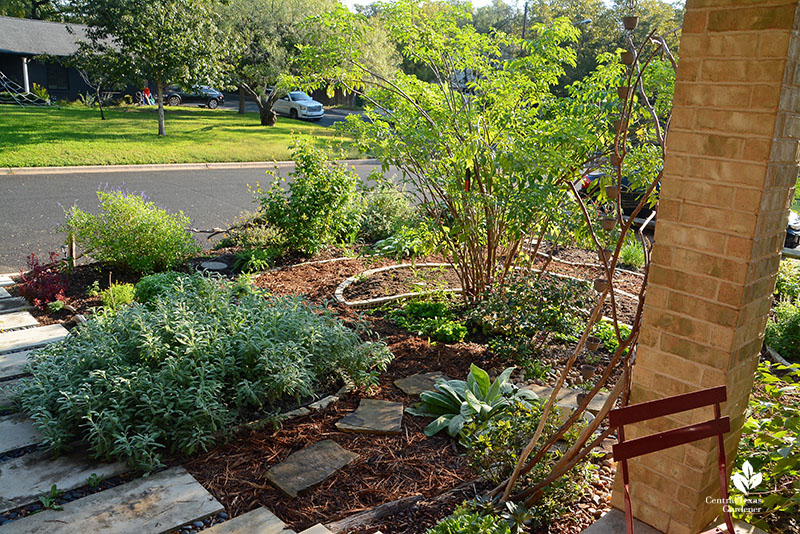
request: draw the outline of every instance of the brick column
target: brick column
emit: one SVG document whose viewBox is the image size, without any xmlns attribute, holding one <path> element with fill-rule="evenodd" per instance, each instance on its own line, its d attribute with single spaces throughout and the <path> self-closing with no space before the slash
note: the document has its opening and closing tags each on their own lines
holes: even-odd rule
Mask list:
<svg viewBox="0 0 800 534">
<path fill-rule="evenodd" d="M 641 402 L 725 384 L 730 398 L 723 410 L 732 420 L 732 431 L 725 441 L 730 463 L 734 458 L 757 363 L 784 238 L 791 196 L 797 179 L 800 130 L 800 23 L 797 0 L 687 0 L 681 41 L 671 129 L 669 135 L 653 255 L 637 360 L 633 373 L 632 402 Z M 635 517 L 669 534 L 693 534 L 701 531 L 720 511 L 720 506 L 706 504 L 706 497 L 720 497 L 715 440 L 707 440 L 642 457 L 630 463 Z M 627 439 L 711 418 L 710 409 L 630 427 Z M 624 508 L 618 484 L 612 501 L 617 508 Z"/>
</svg>

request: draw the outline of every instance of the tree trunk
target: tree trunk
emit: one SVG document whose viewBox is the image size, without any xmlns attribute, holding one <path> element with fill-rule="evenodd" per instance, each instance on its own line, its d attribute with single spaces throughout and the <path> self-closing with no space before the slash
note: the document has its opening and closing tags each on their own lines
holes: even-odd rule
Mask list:
<svg viewBox="0 0 800 534">
<path fill-rule="evenodd" d="M 101 120 L 105 120 L 104 112 L 103 108 L 103 104 L 101 96 L 101 86 L 99 83 L 96 88 L 96 96 L 101 116 Z"/>
<path fill-rule="evenodd" d="M 275 94 L 274 90 L 270 95 L 266 97 L 256 91 L 247 84 L 242 84 L 240 87 L 244 89 L 256 102 L 259 112 L 261 125 L 266 126 L 274 126 L 276 123 L 276 114 L 272 109 Z"/>
<path fill-rule="evenodd" d="M 246 95 L 245 90 L 244 88 L 240 86 L 239 89 L 239 103 L 238 114 L 244 114 L 245 112 L 245 101 Z"/>
<path fill-rule="evenodd" d="M 163 91 L 163 84 L 160 78 L 157 81 L 157 88 L 158 110 L 158 136 L 165 136 L 164 112 Z"/>
<path fill-rule="evenodd" d="M 276 114 L 271 108 L 264 105 L 259 105 L 259 109 L 260 119 L 261 125 L 266 126 L 274 126 L 276 123 Z"/>
</svg>

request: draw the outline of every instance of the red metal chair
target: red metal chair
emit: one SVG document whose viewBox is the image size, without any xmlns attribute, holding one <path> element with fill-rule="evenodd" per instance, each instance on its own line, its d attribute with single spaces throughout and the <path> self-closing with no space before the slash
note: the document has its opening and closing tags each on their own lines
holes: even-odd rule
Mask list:
<svg viewBox="0 0 800 534">
<path fill-rule="evenodd" d="M 624 488 L 626 523 L 626 534 L 634 534 L 633 517 L 629 488 L 628 459 L 710 437 L 717 436 L 719 473 L 722 500 L 727 503 L 728 495 L 728 480 L 723 435 L 731 430 L 729 417 L 721 417 L 720 404 L 726 401 L 726 387 L 722 386 L 695 392 L 627 406 L 609 411 L 609 423 L 612 428 L 617 428 L 619 440 L 612 448 L 614 460 L 621 463 Z M 714 404 L 715 418 L 702 423 L 686 426 L 628 441 L 624 439 L 624 425 L 630 424 L 686 411 L 706 406 Z M 735 530 L 727 507 L 723 507 L 723 513 L 728 532 L 734 534 Z M 703 534 L 724 532 L 715 528 Z"/>
</svg>

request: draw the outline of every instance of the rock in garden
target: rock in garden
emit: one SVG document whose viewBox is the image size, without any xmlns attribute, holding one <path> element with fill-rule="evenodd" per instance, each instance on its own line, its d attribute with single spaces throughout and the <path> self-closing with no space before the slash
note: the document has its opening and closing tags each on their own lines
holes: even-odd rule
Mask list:
<svg viewBox="0 0 800 534">
<path fill-rule="evenodd" d="M 356 459 L 358 455 L 344 449 L 332 440 L 324 440 L 292 454 L 287 459 L 273 467 L 267 472 L 266 477 L 269 481 L 290 497 L 295 498 L 299 492 L 321 482 L 349 463 Z"/>
<path fill-rule="evenodd" d="M 417 374 L 401 379 L 395 380 L 394 385 L 406 394 L 412 396 L 418 395 L 424 391 L 433 391 L 436 379 L 441 378 L 447 378 L 441 372 L 430 372 L 429 373 Z"/>
<path fill-rule="evenodd" d="M 367 399 L 362 399 L 356 411 L 349 414 L 336 423 L 336 427 L 342 431 L 378 434 L 401 434 L 403 411 L 404 407 L 402 403 L 381 400 Z"/>
<path fill-rule="evenodd" d="M 201 269 L 207 271 L 223 271 L 227 269 L 228 265 L 222 262 L 216 261 L 205 261 L 200 264 Z"/>
</svg>

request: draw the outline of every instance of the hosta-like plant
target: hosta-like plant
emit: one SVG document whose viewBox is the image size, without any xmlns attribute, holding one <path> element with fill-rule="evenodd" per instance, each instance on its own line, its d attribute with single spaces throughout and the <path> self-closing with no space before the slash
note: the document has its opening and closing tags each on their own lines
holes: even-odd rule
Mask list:
<svg viewBox="0 0 800 534">
<path fill-rule="evenodd" d="M 532 392 L 517 387 L 508 381 L 515 367 L 508 368 L 492 382 L 487 372 L 472 364 L 466 381 L 438 379 L 435 386 L 436 391 L 427 391 L 420 394 L 420 402 L 405 410 L 412 415 L 436 418 L 424 431 L 427 436 L 432 436 L 445 429 L 451 437 L 458 437 L 465 425 L 474 421 L 486 421 L 506 411 L 517 403 L 527 406 L 538 397 Z"/>
</svg>

